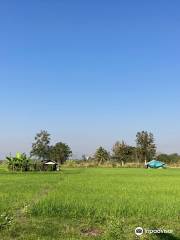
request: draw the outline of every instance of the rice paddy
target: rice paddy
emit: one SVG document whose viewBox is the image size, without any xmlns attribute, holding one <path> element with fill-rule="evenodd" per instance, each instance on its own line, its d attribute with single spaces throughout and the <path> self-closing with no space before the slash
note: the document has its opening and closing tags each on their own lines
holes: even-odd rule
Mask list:
<svg viewBox="0 0 180 240">
<path fill-rule="evenodd" d="M 134 232 L 136 227 L 141 227 L 145 229 L 161 229 L 172 230 L 172 234 L 144 234 L 139 238 L 144 239 L 180 239 L 180 170 L 176 169 L 155 170 L 145 169 L 125 169 L 111 168 L 107 169 L 99 168 L 80 169 L 64 169 L 58 173 L 11 173 L 0 170 L 0 233 L 1 239 L 23 239 L 27 240 L 34 239 L 46 240 L 59 239 L 78 239 L 138 239 Z"/>
</svg>

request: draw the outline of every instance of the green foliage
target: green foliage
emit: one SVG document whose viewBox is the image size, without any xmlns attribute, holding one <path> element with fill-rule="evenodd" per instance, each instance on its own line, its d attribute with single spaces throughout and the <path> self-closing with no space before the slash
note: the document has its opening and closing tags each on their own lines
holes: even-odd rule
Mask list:
<svg viewBox="0 0 180 240">
<path fill-rule="evenodd" d="M 53 160 L 60 164 L 63 164 L 72 154 L 72 152 L 70 148 L 67 144 L 60 142 L 59 142 L 52 146 L 50 146 L 50 134 L 46 131 L 41 131 L 41 132 L 37 134 L 35 138 L 35 142 L 32 145 L 31 156 L 34 156 L 41 160 Z"/>
<path fill-rule="evenodd" d="M 95 156 L 95 160 L 99 163 L 97 164 L 102 164 L 108 161 L 109 161 L 110 157 L 108 152 L 106 151 L 107 150 L 101 147 L 99 147 L 96 151 Z"/>
<path fill-rule="evenodd" d="M 13 220 L 13 217 L 11 216 L 8 215 L 10 214 L 4 213 L 0 215 L 0 230 L 11 225 Z"/>
<path fill-rule="evenodd" d="M 135 154 L 135 148 L 133 148 L 133 147 L 126 144 L 125 143 L 124 141 L 120 142 L 118 140 L 118 143 L 117 141 L 113 147 L 112 152 L 113 150 L 113 159 L 122 164 L 123 165 L 127 162 L 131 162 L 135 155 L 134 152 Z"/>
<path fill-rule="evenodd" d="M 8 162 L 8 168 L 13 171 L 20 171 L 18 170 L 24 171 L 28 171 L 30 166 L 30 160 L 26 155 L 25 153 L 21 154 L 22 153 L 17 153 L 15 157 L 11 157 L 11 156 L 6 158 L 6 159 Z"/>
<path fill-rule="evenodd" d="M 50 138 L 50 134 L 46 131 L 40 131 L 42 132 L 38 133 L 37 134 L 35 137 L 35 141 L 32 145 L 31 156 L 33 156 L 37 157 L 42 160 L 47 160 L 49 157 L 49 148 Z"/>
<path fill-rule="evenodd" d="M 111 240 L 121 240 L 126 239 L 126 237 L 124 231 L 125 227 L 124 220 L 123 218 L 122 220 L 117 218 L 117 217 L 112 216 L 108 222 L 108 239 Z"/>
<path fill-rule="evenodd" d="M 143 132 L 138 132 L 136 136 L 137 152 L 139 158 L 141 162 L 145 161 L 146 162 L 151 160 L 155 157 L 156 153 L 156 145 L 154 143 L 154 137 L 152 133 L 148 133 L 147 131 L 141 131 Z"/>
<path fill-rule="evenodd" d="M 160 154 L 157 156 L 157 160 L 161 161 L 168 164 L 173 164 L 180 163 L 180 155 L 179 155 L 176 153 L 172 154 Z"/>
<path fill-rule="evenodd" d="M 50 147 L 50 159 L 55 161 L 60 164 L 61 164 L 65 163 L 68 158 L 72 155 L 72 152 L 70 148 L 67 144 L 60 142 L 58 143 L 57 143 L 53 146 Z"/>
</svg>

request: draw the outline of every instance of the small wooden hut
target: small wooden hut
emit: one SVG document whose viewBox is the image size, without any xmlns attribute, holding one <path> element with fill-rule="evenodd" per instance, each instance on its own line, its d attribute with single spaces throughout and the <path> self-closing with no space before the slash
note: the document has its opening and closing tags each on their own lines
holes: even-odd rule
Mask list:
<svg viewBox="0 0 180 240">
<path fill-rule="evenodd" d="M 58 169 L 58 165 L 55 161 L 49 160 L 43 162 L 43 166 L 45 171 L 57 171 Z"/>
</svg>

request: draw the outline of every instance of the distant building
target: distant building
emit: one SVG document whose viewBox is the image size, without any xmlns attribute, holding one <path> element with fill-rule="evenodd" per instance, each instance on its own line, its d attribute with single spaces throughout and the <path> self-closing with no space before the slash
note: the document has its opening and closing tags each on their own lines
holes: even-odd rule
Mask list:
<svg viewBox="0 0 180 240">
<path fill-rule="evenodd" d="M 49 160 L 45 161 L 43 161 L 43 163 L 45 170 L 50 170 L 55 171 L 59 170 L 58 165 L 55 161 Z"/>
</svg>

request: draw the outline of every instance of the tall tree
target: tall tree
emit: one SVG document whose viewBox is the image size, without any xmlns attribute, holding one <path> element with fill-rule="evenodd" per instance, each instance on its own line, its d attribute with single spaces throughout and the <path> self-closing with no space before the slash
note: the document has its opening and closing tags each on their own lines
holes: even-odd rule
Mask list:
<svg viewBox="0 0 180 240">
<path fill-rule="evenodd" d="M 60 142 L 57 143 L 53 146 L 50 147 L 50 158 L 60 164 L 63 164 L 72 154 L 72 152 L 70 148 L 67 144 Z"/>
<path fill-rule="evenodd" d="M 109 154 L 106 149 L 105 149 L 101 147 L 99 147 L 96 151 L 95 156 L 95 160 L 99 163 L 97 164 L 102 164 L 108 161 L 110 158 Z"/>
<path fill-rule="evenodd" d="M 154 137 L 152 133 L 148 133 L 147 131 L 141 131 L 143 132 L 138 132 L 136 136 L 136 140 L 138 155 L 140 158 L 140 160 L 145 162 L 145 163 L 150 160 L 154 157 L 155 157 L 156 153 L 156 146 L 154 142 Z"/>
<path fill-rule="evenodd" d="M 123 166 L 126 162 L 131 161 L 132 161 L 132 157 L 134 154 L 134 149 L 133 147 L 128 145 L 123 141 L 121 142 L 117 141 L 113 147 L 112 152 L 113 150 L 113 157 L 116 161 L 121 163 Z"/>
<path fill-rule="evenodd" d="M 37 157 L 42 160 L 47 160 L 49 156 L 49 149 L 50 139 L 50 135 L 47 131 L 41 130 L 39 134 L 38 132 L 35 137 L 35 141 L 32 145 L 31 156 L 33 156 Z"/>
</svg>

